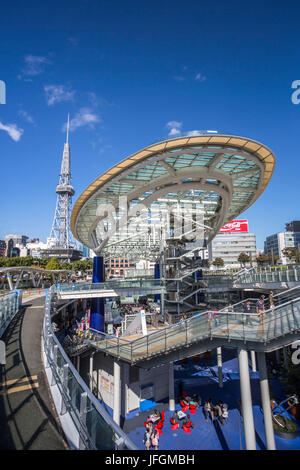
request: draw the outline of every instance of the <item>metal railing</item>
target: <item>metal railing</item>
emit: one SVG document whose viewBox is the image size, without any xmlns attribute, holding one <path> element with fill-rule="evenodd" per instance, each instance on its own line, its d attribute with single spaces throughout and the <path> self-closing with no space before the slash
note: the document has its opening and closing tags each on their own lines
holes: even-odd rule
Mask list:
<svg viewBox="0 0 300 470">
<path fill-rule="evenodd" d="M 189 346 L 194 343 L 213 338 L 228 340 L 238 340 L 244 342 L 250 342 L 267 343 L 284 335 L 300 330 L 300 291 L 298 287 L 275 296 L 275 307 L 265 309 L 262 313 L 255 313 L 257 299 L 250 299 L 252 312 L 247 313 L 242 310 L 242 301 L 231 307 L 229 313 L 226 308 L 216 312 L 210 310 L 193 316 L 176 324 L 131 341 L 109 335 L 90 329 L 85 332 L 85 341 L 90 343 L 97 349 L 128 362 L 133 363 L 146 359 L 168 353 L 173 350 Z"/>
<path fill-rule="evenodd" d="M 67 292 L 71 291 L 76 292 L 80 291 L 103 290 L 123 290 L 133 288 L 137 288 L 150 289 L 159 288 L 163 289 L 163 282 L 159 279 L 150 279 L 146 280 L 138 279 L 132 279 L 130 280 L 119 280 L 121 281 L 114 280 L 110 280 L 100 283 L 90 283 L 92 282 L 84 283 L 86 282 L 75 284 L 58 284 L 53 287 L 53 291 L 58 291 Z"/>
<path fill-rule="evenodd" d="M 292 266 L 279 267 L 261 268 L 253 269 L 252 271 L 244 272 L 234 278 L 234 283 L 241 284 L 245 283 L 250 284 L 275 282 L 273 283 L 284 282 L 300 282 L 300 265 L 290 265 Z"/>
<path fill-rule="evenodd" d="M 18 311 L 22 302 L 21 290 L 14 290 L 7 294 L 0 295 L 0 338 L 4 332 L 9 324 L 12 320 Z"/>
<path fill-rule="evenodd" d="M 54 333 L 51 322 L 51 298 L 56 289 L 53 287 L 47 292 L 45 306 L 45 314 L 43 326 L 43 342 L 46 359 L 46 367 L 51 369 L 50 391 L 54 385 L 58 388 L 61 399 L 58 412 L 61 417 L 68 413 L 71 418 L 78 440 L 78 449 L 85 449 L 109 450 L 118 449 L 125 449 L 138 450 L 135 445 L 114 421 L 90 390 L 77 371 L 74 367 Z"/>
</svg>

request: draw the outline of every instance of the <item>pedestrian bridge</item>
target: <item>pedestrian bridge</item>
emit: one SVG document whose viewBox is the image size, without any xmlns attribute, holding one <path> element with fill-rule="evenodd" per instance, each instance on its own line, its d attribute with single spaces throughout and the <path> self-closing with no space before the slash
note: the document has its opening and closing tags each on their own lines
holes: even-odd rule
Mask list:
<svg viewBox="0 0 300 470">
<path fill-rule="evenodd" d="M 4 288 L 6 283 L 10 290 L 18 289 L 26 278 L 26 281 L 31 280 L 34 288 L 35 286 L 37 288 L 42 286 L 44 279 L 50 277 L 53 283 L 61 282 L 62 278 L 70 280 L 71 276 L 73 272 L 69 270 L 49 270 L 37 267 L 31 266 L 16 266 L 10 267 L 0 268 L 0 289 Z"/>
<path fill-rule="evenodd" d="M 137 295 L 141 296 L 146 295 L 163 294 L 165 290 L 161 280 L 151 279 L 149 280 L 136 280 L 108 281 L 101 283 L 81 283 L 70 285 L 57 284 L 53 289 L 52 292 L 56 294 L 59 299 L 96 298 L 106 298 Z"/>
<path fill-rule="evenodd" d="M 137 364 L 142 367 L 148 368 L 167 362 L 173 362 L 180 359 L 198 354 L 222 346 L 236 348 L 241 347 L 259 352 L 269 352 L 288 345 L 300 339 L 300 286 L 274 296 L 275 308 L 267 308 L 264 314 L 255 314 L 255 304 L 258 299 L 250 299 L 252 312 L 248 314 L 243 312 L 242 301 L 233 306 L 234 312 L 229 312 L 224 309 L 219 311 L 217 315 L 208 311 L 194 316 L 186 320 L 159 330 L 153 333 L 135 339 L 115 337 L 89 329 L 85 333 L 85 344 L 131 364 Z"/>
</svg>

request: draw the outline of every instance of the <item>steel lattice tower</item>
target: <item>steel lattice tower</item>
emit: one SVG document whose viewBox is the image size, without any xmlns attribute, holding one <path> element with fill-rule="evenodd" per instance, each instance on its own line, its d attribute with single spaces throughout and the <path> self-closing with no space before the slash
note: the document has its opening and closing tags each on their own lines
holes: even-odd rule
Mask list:
<svg viewBox="0 0 300 470">
<path fill-rule="evenodd" d="M 75 193 L 74 189 L 71 183 L 70 154 L 70 146 L 68 142 L 69 128 L 69 116 L 68 114 L 67 133 L 67 139 L 64 148 L 60 174 L 59 178 L 59 182 L 56 188 L 57 200 L 54 218 L 50 235 L 50 238 L 56 241 L 56 246 L 62 248 L 68 249 L 74 247 L 75 243 L 74 244 L 70 228 L 70 219 L 72 207 L 72 197 Z"/>
</svg>

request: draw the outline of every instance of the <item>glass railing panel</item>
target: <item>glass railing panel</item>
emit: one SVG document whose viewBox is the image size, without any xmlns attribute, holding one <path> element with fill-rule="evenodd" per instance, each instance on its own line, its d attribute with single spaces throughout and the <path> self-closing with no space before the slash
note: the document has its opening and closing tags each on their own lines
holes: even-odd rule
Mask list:
<svg viewBox="0 0 300 470">
<path fill-rule="evenodd" d="M 65 361 L 59 349 L 57 352 L 57 372 L 59 377 L 62 382 L 63 380 L 63 366 L 65 365 Z"/>
<path fill-rule="evenodd" d="M 80 410 L 80 406 L 81 396 L 82 391 L 76 379 L 73 374 L 69 371 L 68 377 L 67 386 L 71 403 L 73 408 L 78 411 Z"/>
<path fill-rule="evenodd" d="M 192 343 L 199 340 L 204 339 L 210 336 L 208 323 L 206 314 L 200 314 L 191 318 L 188 323 L 188 328 L 187 335 L 188 343 Z"/>
<path fill-rule="evenodd" d="M 114 442 L 117 437 L 114 432 L 112 428 L 110 428 L 102 417 L 95 409 L 95 408 L 88 398 L 87 402 L 87 406 L 86 423 L 87 430 L 94 447 L 99 450 L 111 450 L 115 448 Z"/>
<path fill-rule="evenodd" d="M 145 358 L 151 355 L 156 351 L 155 346 L 156 339 L 151 337 L 154 336 L 158 336 L 153 334 L 152 334 L 148 336 L 150 337 L 144 336 L 132 342 L 132 360 L 135 361 Z M 159 341 L 159 338 L 156 340 Z"/>
<path fill-rule="evenodd" d="M 238 313 L 233 313 L 227 314 L 227 332 L 228 336 L 230 339 L 243 340 L 244 338 L 244 331 L 243 314 L 240 312 L 236 312 Z"/>
<path fill-rule="evenodd" d="M 293 313 L 295 320 L 296 329 L 300 329 L 300 300 L 297 302 L 293 302 L 292 305 Z"/>
<path fill-rule="evenodd" d="M 167 328 L 165 332 L 165 338 L 166 350 L 168 351 L 187 344 L 187 333 L 190 323 L 190 321 L 182 321 L 177 324 L 171 327 L 172 328 Z"/>
</svg>

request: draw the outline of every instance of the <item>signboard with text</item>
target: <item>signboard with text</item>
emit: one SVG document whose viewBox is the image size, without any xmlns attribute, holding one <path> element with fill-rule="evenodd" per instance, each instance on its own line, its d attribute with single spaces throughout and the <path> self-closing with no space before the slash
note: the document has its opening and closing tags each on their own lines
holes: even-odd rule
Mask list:
<svg viewBox="0 0 300 470">
<path fill-rule="evenodd" d="M 220 229 L 219 233 L 223 233 L 240 232 L 248 232 L 248 220 L 233 220 L 225 225 Z"/>
</svg>

